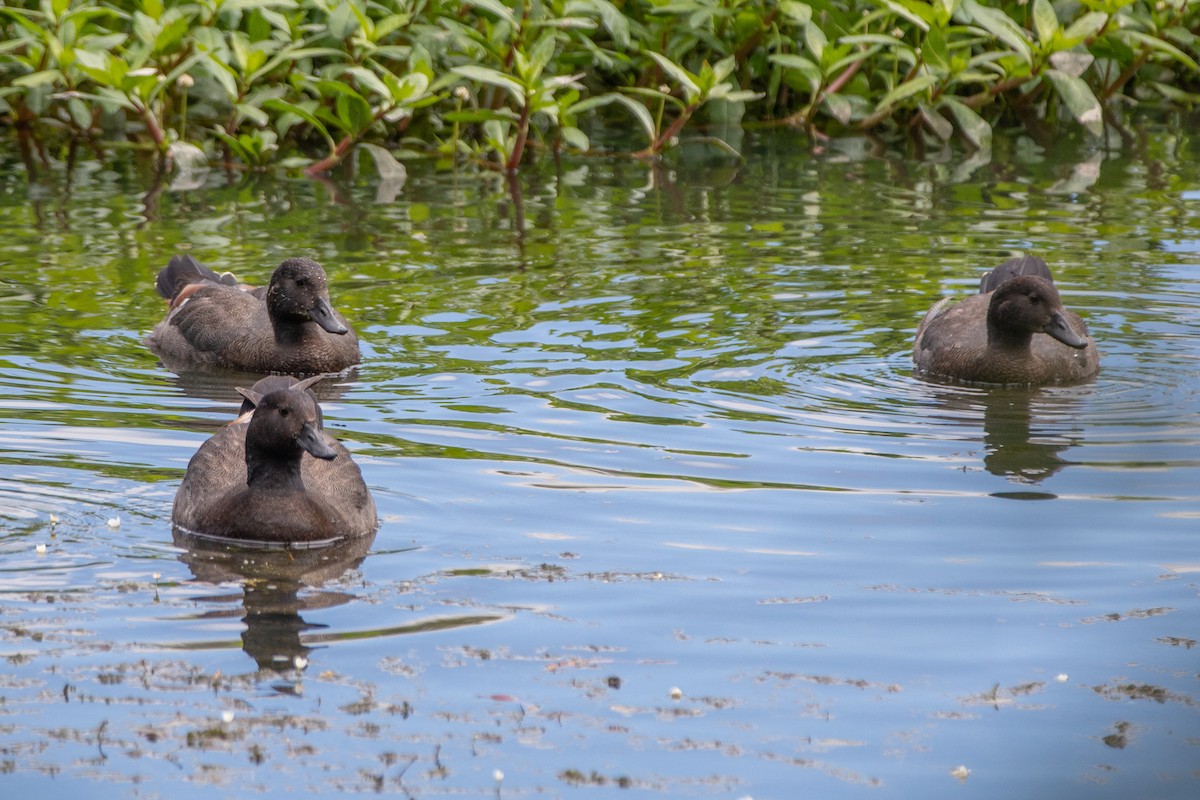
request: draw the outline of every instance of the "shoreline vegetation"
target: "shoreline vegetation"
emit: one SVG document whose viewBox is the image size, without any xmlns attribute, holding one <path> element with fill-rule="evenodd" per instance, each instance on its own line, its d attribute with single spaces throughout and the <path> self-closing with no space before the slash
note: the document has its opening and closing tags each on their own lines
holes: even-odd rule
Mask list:
<svg viewBox="0 0 1200 800">
<path fill-rule="evenodd" d="M 174 162 L 221 163 L 234 170 L 298 169 L 314 177 L 330 171 L 358 145 L 369 151 L 384 178 L 403 170 L 395 155 L 436 156 L 446 167 L 469 164 L 514 175 L 527 162 L 563 152 L 596 153 L 596 131 L 618 127 L 635 130 L 640 148 L 611 154 L 655 159 L 687 137 L 737 156 L 735 148 L 710 131 L 728 123 L 793 126 L 814 142 L 850 133 L 907 141 L 920 150 L 954 141 L 967 150 L 989 151 L 994 126 L 1011 125 L 1100 137 L 1134 107 L 1190 108 L 1200 100 L 1200 0 L 1011 0 L 870 0 L 544 0 L 193 0 L 8 0 L 0 11 L 0 133 L 17 146 L 27 166 L 120 146 L 144 149 L 165 169 Z"/>
</svg>

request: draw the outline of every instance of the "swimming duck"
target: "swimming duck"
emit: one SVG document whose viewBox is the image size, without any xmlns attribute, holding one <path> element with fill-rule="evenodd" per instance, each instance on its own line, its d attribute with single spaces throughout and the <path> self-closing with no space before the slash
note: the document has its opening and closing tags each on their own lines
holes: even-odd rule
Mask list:
<svg viewBox="0 0 1200 800">
<path fill-rule="evenodd" d="M 267 287 L 256 288 L 240 284 L 229 272 L 219 275 L 189 255 L 175 255 L 157 276 L 156 289 L 169 303 L 168 315 L 148 335 L 147 344 L 168 366 L 215 365 L 251 371 L 308 374 L 339 371 L 360 362 L 358 339 L 343 317 L 330 306 L 326 273 L 319 263 L 305 258 L 288 258 L 276 268 Z"/>
<path fill-rule="evenodd" d="M 205 442 L 193 456 L 175 498 L 172 517 L 174 524 L 188 533 L 249 543 L 316 547 L 374 532 L 378 524 L 374 501 L 347 448 L 323 433 L 319 406 L 307 388 L 321 376 L 276 389 L 283 376 L 270 376 L 249 389 L 238 389 L 252 408 Z"/>
<path fill-rule="evenodd" d="M 1099 354 L 1081 317 L 1064 308 L 1046 262 L 1036 256 L 1022 256 L 1008 260 L 981 277 L 980 293 L 955 304 L 944 298 L 927 313 L 917 329 L 912 357 L 919 375 L 980 383 L 1034 385 L 1083 382 L 1098 372 Z"/>
</svg>

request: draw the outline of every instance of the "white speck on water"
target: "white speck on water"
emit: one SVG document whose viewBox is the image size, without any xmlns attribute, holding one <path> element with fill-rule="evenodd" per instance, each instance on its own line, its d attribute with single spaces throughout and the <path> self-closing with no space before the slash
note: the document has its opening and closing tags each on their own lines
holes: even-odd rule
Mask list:
<svg viewBox="0 0 1200 800">
<path fill-rule="evenodd" d="M 235 713 L 231 710 L 226 710 L 222 712 L 222 719 L 224 723 L 228 724 L 232 722 L 235 717 Z"/>
<path fill-rule="evenodd" d="M 1061 673 L 1056 676 L 1056 681 L 1062 683 L 1068 681 L 1069 677 L 1067 673 Z"/>
<path fill-rule="evenodd" d="M 493 772 L 493 778 L 496 783 L 502 782 L 504 778 L 504 774 L 502 770 L 496 768 Z"/>
<path fill-rule="evenodd" d="M 120 528 L 121 524 L 121 520 L 119 514 L 116 517 L 108 519 L 107 526 L 111 529 L 116 529 Z"/>
<path fill-rule="evenodd" d="M 682 690 L 677 687 L 672 687 L 669 693 L 672 700 L 678 700 L 682 698 L 683 694 Z"/>
<path fill-rule="evenodd" d="M 971 770 L 964 765 L 960 765 L 952 770 L 951 770 L 950 775 L 964 782 L 971 774 Z"/>
<path fill-rule="evenodd" d="M 44 543 L 40 543 L 36 545 L 36 551 L 38 555 L 44 555 L 47 551 L 47 545 Z"/>
</svg>

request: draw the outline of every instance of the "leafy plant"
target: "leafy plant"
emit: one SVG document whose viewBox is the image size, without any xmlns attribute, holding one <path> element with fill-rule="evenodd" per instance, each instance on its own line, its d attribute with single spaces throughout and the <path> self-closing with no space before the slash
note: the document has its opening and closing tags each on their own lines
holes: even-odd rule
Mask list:
<svg viewBox="0 0 1200 800">
<path fill-rule="evenodd" d="M 1200 100 L 1200 3 L 1195 0 L 1001 0 L 623 0 L 125 0 L 8 0 L 0 10 L 0 120 L 28 145 L 61 138 L 131 140 L 169 158 L 172 143 L 194 137 L 210 157 L 221 154 L 255 170 L 295 162 L 301 152 L 313 176 L 334 167 L 359 143 L 423 149 L 514 173 L 537 149 L 589 151 L 593 143 L 589 120 L 598 114 L 630 114 L 645 144 L 631 146 L 636 156 L 657 157 L 688 131 L 698 131 L 706 105 L 733 101 L 749 120 L 798 126 L 816 138 L 853 130 L 908 138 L 918 145 L 958 139 L 987 151 L 994 125 L 1016 121 L 1045 126 L 1064 122 L 1096 137 L 1130 105 L 1153 103 L 1188 106 Z"/>
</svg>

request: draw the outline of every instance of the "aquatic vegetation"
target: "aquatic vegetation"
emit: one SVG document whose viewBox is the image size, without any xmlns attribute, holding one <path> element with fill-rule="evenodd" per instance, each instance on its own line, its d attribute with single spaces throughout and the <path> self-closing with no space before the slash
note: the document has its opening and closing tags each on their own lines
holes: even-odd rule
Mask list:
<svg viewBox="0 0 1200 800">
<path fill-rule="evenodd" d="M 512 173 L 535 151 L 589 151 L 610 118 L 646 137 L 633 154 L 653 158 L 708 123 L 751 121 L 798 126 L 817 139 L 847 131 L 910 136 L 919 147 L 958 138 L 975 148 L 988 149 L 994 125 L 1017 120 L 1038 125 L 1070 120 L 1098 137 L 1123 106 L 1159 102 L 1184 108 L 1200 98 L 1200 4 L 1185 1 L 1086 0 L 1082 3 L 883 0 L 860 1 L 688 0 L 673 3 L 597 0 L 427 0 L 278 0 L 250 3 L 233 0 L 17 0 L 0 9 L 0 124 L 16 132 L 24 158 L 49 158 L 52 148 L 100 141 L 148 146 L 170 161 L 174 143 L 195 142 L 207 156 L 255 170 L 277 165 L 319 174 L 337 165 L 360 141 L 438 154 L 449 164 L 467 161 Z M 728 151 L 729 143 L 709 134 L 702 139 Z"/>
</svg>

